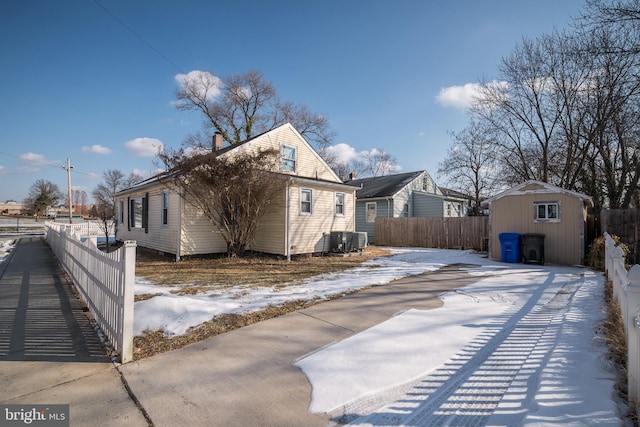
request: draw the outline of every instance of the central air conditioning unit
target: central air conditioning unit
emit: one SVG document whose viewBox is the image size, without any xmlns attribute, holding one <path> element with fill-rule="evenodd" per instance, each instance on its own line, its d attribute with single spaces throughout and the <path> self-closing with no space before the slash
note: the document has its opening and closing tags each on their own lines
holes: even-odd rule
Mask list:
<svg viewBox="0 0 640 427">
<path fill-rule="evenodd" d="M 352 242 L 351 246 L 352 250 L 356 251 L 360 251 L 365 248 L 368 244 L 368 237 L 367 232 L 354 232 L 352 235 Z"/>
<path fill-rule="evenodd" d="M 351 251 L 352 241 L 352 232 L 342 231 L 332 231 L 330 234 L 330 252 L 347 252 Z"/>
</svg>

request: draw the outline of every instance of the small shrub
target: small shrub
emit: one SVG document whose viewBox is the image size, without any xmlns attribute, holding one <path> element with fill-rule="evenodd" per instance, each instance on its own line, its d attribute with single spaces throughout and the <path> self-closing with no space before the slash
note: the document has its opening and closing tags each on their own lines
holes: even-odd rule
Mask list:
<svg viewBox="0 0 640 427">
<path fill-rule="evenodd" d="M 597 271 L 605 271 L 605 243 L 606 241 L 604 236 L 600 236 L 593 241 L 589 249 L 587 257 L 587 265 Z M 623 250 L 625 258 L 629 254 L 629 250 L 628 246 L 620 241 L 620 237 L 615 235 L 610 235 L 614 241 L 616 246 L 620 246 Z"/>
</svg>

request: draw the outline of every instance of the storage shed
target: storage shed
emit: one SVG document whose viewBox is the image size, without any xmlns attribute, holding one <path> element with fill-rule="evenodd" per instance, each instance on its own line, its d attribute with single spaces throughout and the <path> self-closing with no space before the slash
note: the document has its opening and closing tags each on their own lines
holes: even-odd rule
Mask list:
<svg viewBox="0 0 640 427">
<path fill-rule="evenodd" d="M 529 180 L 486 200 L 483 204 L 489 208 L 489 256 L 493 259 L 501 260 L 501 249 L 499 237 L 501 233 L 544 234 L 544 258 L 546 263 L 569 265 L 583 265 L 585 256 L 587 209 L 594 204 L 591 197 L 539 181 Z"/>
</svg>

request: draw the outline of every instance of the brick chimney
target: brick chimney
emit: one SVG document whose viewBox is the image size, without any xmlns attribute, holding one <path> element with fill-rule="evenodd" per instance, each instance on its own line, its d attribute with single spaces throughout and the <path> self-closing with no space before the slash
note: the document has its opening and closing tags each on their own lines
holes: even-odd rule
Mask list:
<svg viewBox="0 0 640 427">
<path fill-rule="evenodd" d="M 221 133 L 216 131 L 212 138 L 212 145 L 213 151 L 217 151 L 221 149 L 223 144 L 223 137 Z"/>
<path fill-rule="evenodd" d="M 349 175 L 349 179 L 350 181 L 355 180 L 356 176 L 356 175 L 354 172 L 350 172 Z"/>
</svg>

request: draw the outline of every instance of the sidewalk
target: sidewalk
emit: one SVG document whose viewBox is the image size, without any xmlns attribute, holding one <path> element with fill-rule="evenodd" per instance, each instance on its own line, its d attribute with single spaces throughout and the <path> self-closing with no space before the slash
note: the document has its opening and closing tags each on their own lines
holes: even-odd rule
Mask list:
<svg viewBox="0 0 640 427">
<path fill-rule="evenodd" d="M 144 426 L 148 423 L 125 389 L 118 372 L 109 358 L 84 312 L 82 302 L 75 297 L 65 274 L 59 267 L 55 257 L 41 236 L 23 236 L 18 242 L 7 260 L 0 264 L 0 391 L 0 404 L 69 404 L 70 426 L 106 425 L 117 426 Z"/>
</svg>

